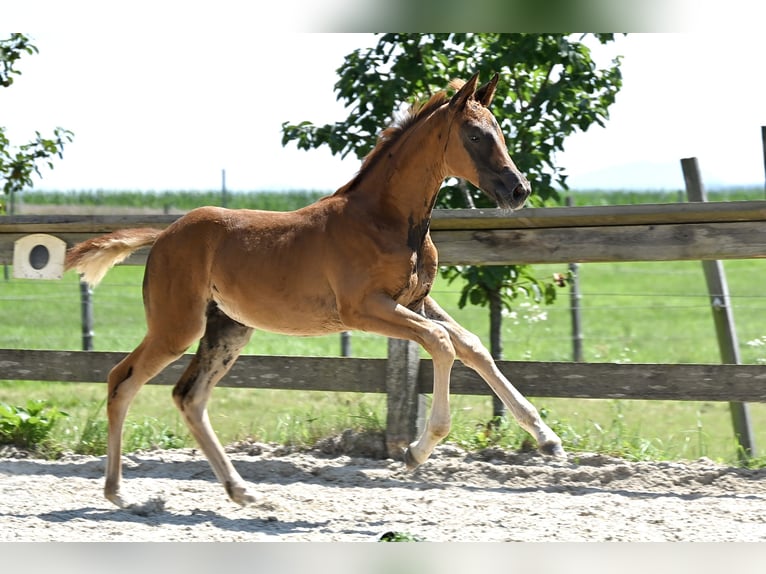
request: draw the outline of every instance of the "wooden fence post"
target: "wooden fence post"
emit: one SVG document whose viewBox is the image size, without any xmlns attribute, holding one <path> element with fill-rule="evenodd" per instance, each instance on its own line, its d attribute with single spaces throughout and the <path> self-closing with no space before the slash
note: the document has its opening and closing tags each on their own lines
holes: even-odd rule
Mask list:
<svg viewBox="0 0 766 574">
<path fill-rule="evenodd" d="M 721 357 L 723 364 L 741 364 L 739 348 L 730 301 L 728 287 L 721 260 L 703 260 L 702 264 L 708 288 Z M 755 455 L 755 447 L 750 422 L 748 403 L 730 402 L 730 408 L 735 434 L 741 448 L 740 459 L 744 460 Z M 697 160 L 695 157 L 681 160 L 687 194 L 689 201 L 704 202 L 708 200 L 703 186 Z"/>
<path fill-rule="evenodd" d="M 490 354 L 495 361 L 502 360 L 503 351 L 502 334 L 502 301 L 499 291 L 490 291 L 488 294 L 489 298 L 490 318 Z M 499 420 L 506 417 L 506 406 L 502 401 L 494 392 L 490 391 L 490 395 L 492 400 L 492 424 L 499 424 Z"/>
<path fill-rule="evenodd" d="M 91 351 L 94 349 L 93 344 L 93 338 L 94 334 L 93 327 L 93 302 L 92 304 L 93 291 L 92 287 L 85 281 L 81 278 L 80 283 L 81 307 L 82 339 L 82 351 Z"/>
<path fill-rule="evenodd" d="M 388 457 L 400 460 L 404 450 L 424 429 L 426 405 L 425 396 L 418 393 L 418 374 L 420 362 L 420 346 L 412 341 L 388 338 L 388 358 L 386 368 L 387 416 L 385 439 Z"/>
<path fill-rule="evenodd" d="M 573 361 L 578 362 L 583 362 L 583 340 L 581 310 L 581 295 L 579 281 L 579 265 L 576 263 L 569 263 L 568 268 L 571 275 L 570 296 L 570 310 L 572 329 L 573 357 Z M 568 207 L 572 207 L 574 202 L 570 194 L 566 199 L 566 203 Z"/>
<path fill-rule="evenodd" d="M 765 181 L 766 183 L 766 126 L 761 126 L 762 145 L 762 149 L 764 166 L 764 171 Z"/>
<path fill-rule="evenodd" d="M 344 331 L 340 333 L 340 352 L 342 357 L 352 357 L 352 348 L 351 343 L 352 339 L 352 335 L 350 331 Z"/>
</svg>

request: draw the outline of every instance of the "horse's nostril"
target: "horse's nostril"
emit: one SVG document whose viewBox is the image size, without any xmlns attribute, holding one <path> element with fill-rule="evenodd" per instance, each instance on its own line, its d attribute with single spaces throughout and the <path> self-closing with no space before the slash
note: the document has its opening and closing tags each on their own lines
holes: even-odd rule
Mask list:
<svg viewBox="0 0 766 574">
<path fill-rule="evenodd" d="M 513 199 L 517 201 L 522 201 L 526 199 L 529 194 L 529 190 L 520 183 L 513 189 L 512 195 Z"/>
</svg>

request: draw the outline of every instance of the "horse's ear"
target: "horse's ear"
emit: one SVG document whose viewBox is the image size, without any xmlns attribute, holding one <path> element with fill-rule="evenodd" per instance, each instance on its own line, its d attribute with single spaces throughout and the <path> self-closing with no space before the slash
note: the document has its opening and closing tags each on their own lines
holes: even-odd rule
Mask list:
<svg viewBox="0 0 766 574">
<path fill-rule="evenodd" d="M 478 78 L 478 73 L 472 76 L 470 80 L 465 83 L 452 97 L 449 104 L 450 108 L 458 110 L 463 108 L 470 97 L 474 95 Z"/>
<path fill-rule="evenodd" d="M 491 80 L 476 91 L 476 99 L 485 107 L 489 107 L 490 104 L 495 94 L 495 90 L 500 76 L 496 73 Z"/>
</svg>

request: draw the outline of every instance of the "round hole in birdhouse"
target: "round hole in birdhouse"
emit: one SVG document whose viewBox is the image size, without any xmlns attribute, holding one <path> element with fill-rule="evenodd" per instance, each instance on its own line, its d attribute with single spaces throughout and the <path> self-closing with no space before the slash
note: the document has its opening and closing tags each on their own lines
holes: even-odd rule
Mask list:
<svg viewBox="0 0 766 574">
<path fill-rule="evenodd" d="M 45 245 L 38 244 L 32 248 L 29 254 L 29 264 L 36 270 L 40 270 L 46 267 L 50 258 L 50 254 L 48 249 Z"/>
</svg>

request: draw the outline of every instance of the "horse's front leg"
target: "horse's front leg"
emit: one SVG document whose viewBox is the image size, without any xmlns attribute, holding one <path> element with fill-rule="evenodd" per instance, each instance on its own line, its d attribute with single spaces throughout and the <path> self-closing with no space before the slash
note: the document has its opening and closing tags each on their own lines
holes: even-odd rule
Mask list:
<svg viewBox="0 0 766 574">
<path fill-rule="evenodd" d="M 537 410 L 507 379 L 499 369 L 489 352 L 478 337 L 461 326 L 430 297 L 425 300 L 424 313 L 429 319 L 441 325 L 448 331 L 458 359 L 481 376 L 507 407 L 522 428 L 535 437 L 541 452 L 548 455 L 565 458 L 566 454 L 559 438 L 542 419 Z"/>
<path fill-rule="evenodd" d="M 385 296 L 380 295 L 366 299 L 362 304 L 340 306 L 341 317 L 347 328 L 377 333 L 389 337 L 414 341 L 421 345 L 432 358 L 434 371 L 432 402 L 430 416 L 422 433 L 404 452 L 404 459 L 409 469 L 413 469 L 425 461 L 431 454 L 438 443 L 449 433 L 451 421 L 449 401 L 450 372 L 455 358 L 455 350 L 449 332 L 444 326 L 408 309 Z"/>
<path fill-rule="evenodd" d="M 432 358 L 434 373 L 431 412 L 421 436 L 404 451 L 404 460 L 408 469 L 412 470 L 428 459 L 439 442 L 449 434 L 451 423 L 449 392 L 451 369 L 454 362 L 455 352 L 447 332 L 441 333 L 441 327 L 437 325 L 438 336 L 447 339 L 441 342 L 442 348 L 448 352 L 435 355 L 432 351 L 428 351 Z"/>
</svg>

